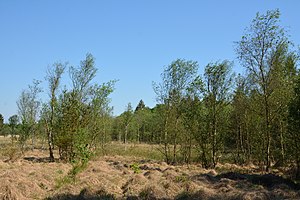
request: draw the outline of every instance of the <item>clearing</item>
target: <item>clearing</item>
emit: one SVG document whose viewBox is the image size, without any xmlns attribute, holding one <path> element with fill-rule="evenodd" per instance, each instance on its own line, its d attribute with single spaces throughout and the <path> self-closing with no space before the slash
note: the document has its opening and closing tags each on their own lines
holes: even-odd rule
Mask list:
<svg viewBox="0 0 300 200">
<path fill-rule="evenodd" d="M 299 185 L 289 180 L 274 174 L 259 174 L 255 166 L 245 168 L 230 164 L 219 165 L 215 170 L 206 170 L 195 164 L 187 166 L 188 165 L 173 166 L 160 161 L 142 159 L 141 157 L 125 156 L 99 156 L 90 161 L 87 168 L 82 172 L 77 175 L 75 180 L 69 180 L 65 178 L 73 166 L 68 163 L 57 161 L 50 164 L 47 159 L 48 151 L 35 150 L 29 151 L 22 155 L 17 155 L 13 160 L 7 161 L 7 156 L 0 156 L 0 199 L 48 199 L 52 200 L 59 199 L 246 199 L 300 199 Z"/>
</svg>

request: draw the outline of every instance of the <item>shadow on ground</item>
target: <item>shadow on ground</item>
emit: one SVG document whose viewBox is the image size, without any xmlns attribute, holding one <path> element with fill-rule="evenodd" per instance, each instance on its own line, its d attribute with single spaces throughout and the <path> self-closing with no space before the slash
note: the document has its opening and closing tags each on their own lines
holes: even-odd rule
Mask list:
<svg viewBox="0 0 300 200">
<path fill-rule="evenodd" d="M 293 181 L 289 179 L 284 178 L 280 176 L 272 174 L 265 174 L 261 175 L 257 174 L 245 174 L 233 172 L 227 172 L 229 173 L 225 173 L 218 175 L 214 176 L 209 174 L 204 174 L 198 175 L 194 177 L 196 179 L 200 177 L 201 177 L 209 181 L 209 182 L 214 184 L 219 182 L 223 179 L 227 179 L 235 181 L 241 181 L 250 183 L 256 185 L 260 185 L 267 189 L 271 189 L 277 186 L 281 185 L 285 185 L 289 188 L 293 190 L 300 190 L 300 184 L 297 184 Z"/>
<path fill-rule="evenodd" d="M 285 185 L 289 187 L 290 189 L 295 190 L 300 190 L 300 184 L 296 184 L 296 183 L 289 179 L 284 178 L 280 176 L 272 174 L 266 174 L 262 175 L 256 174 L 244 174 L 232 172 L 227 173 L 221 174 L 216 176 L 217 180 L 222 180 L 220 179 L 225 178 L 236 181 L 243 180 L 244 180 L 256 185 L 260 185 L 268 189 L 271 189 L 279 185 Z"/>
<path fill-rule="evenodd" d="M 228 200 L 243 200 L 258 199 L 263 200 L 296 199 L 300 199 L 300 185 L 288 179 L 272 174 L 266 174 L 262 175 L 256 174 L 244 174 L 233 172 L 231 172 L 218 175 L 204 174 L 200 174 L 189 178 L 193 182 L 201 182 L 205 188 L 196 191 L 184 192 L 171 199 L 183 200 L 198 199 L 215 200 L 219 199 Z M 97 200 L 103 199 L 108 200 L 119 199 L 113 194 L 107 193 L 104 188 L 95 192 L 84 188 L 78 195 L 70 194 L 59 194 L 45 199 L 50 200 Z M 151 200 L 152 199 L 161 200 L 167 198 L 160 198 L 159 194 L 151 190 L 146 193 L 141 193 L 137 196 L 129 196 L 121 198 L 122 199 L 138 200 L 143 199 Z"/>
<path fill-rule="evenodd" d="M 32 157 L 24 157 L 23 159 L 27 161 L 29 161 L 35 163 L 47 163 L 51 162 L 49 157 L 36 157 L 30 156 Z M 55 159 L 55 162 L 58 162 L 59 160 L 60 159 Z"/>
<path fill-rule="evenodd" d="M 80 193 L 79 195 L 67 194 L 59 194 L 52 197 L 49 197 L 45 199 L 48 200 L 101 200 L 112 200 L 116 199 L 114 195 L 110 194 L 109 194 L 105 191 L 104 190 L 100 190 L 96 192 L 92 193 L 86 189 L 83 189 Z"/>
<path fill-rule="evenodd" d="M 113 200 L 117 199 L 114 194 L 109 194 L 104 190 L 100 190 L 96 192 L 92 193 L 88 190 L 87 189 L 83 189 L 80 193 L 79 195 L 65 194 L 61 194 L 46 198 L 46 200 Z M 155 200 L 168 200 L 166 199 L 161 199 L 151 194 L 144 196 L 132 196 L 124 197 L 124 199 L 129 200 L 138 200 L 142 199 Z"/>
</svg>

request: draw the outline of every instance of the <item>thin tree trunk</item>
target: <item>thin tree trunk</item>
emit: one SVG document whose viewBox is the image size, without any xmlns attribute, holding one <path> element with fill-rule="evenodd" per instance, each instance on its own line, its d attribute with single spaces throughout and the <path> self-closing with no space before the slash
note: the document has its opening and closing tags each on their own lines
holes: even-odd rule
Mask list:
<svg viewBox="0 0 300 200">
<path fill-rule="evenodd" d="M 48 134 L 48 139 L 49 153 L 50 162 L 54 162 L 54 158 L 53 149 L 54 149 L 53 144 L 53 136 L 52 131 L 49 131 Z"/>
<path fill-rule="evenodd" d="M 237 128 L 236 135 L 237 133 L 236 137 L 236 139 L 237 151 L 236 149 L 237 153 L 237 158 L 236 162 L 239 163 L 240 161 L 240 127 L 239 123 Z"/>
<path fill-rule="evenodd" d="M 207 147 L 204 146 L 206 146 L 204 142 L 202 141 L 200 144 L 200 146 L 202 150 L 202 158 L 201 159 L 202 163 L 202 167 L 206 168 L 206 170 L 209 166 L 208 165 L 207 155 L 206 157 L 207 150 Z"/>
<path fill-rule="evenodd" d="M 121 135 L 121 128 L 118 132 L 118 140 L 121 144 L 122 140 L 122 135 L 121 137 L 122 133 Z"/>
<path fill-rule="evenodd" d="M 212 154 L 213 168 L 215 168 L 217 163 L 216 158 L 216 142 L 217 144 L 216 138 L 217 132 L 215 127 L 214 126 L 213 133 L 213 145 Z"/>
<path fill-rule="evenodd" d="M 188 154 L 188 158 L 187 163 L 189 164 L 191 160 L 192 150 L 192 134 L 188 135 L 190 136 L 189 139 L 189 143 Z"/>
<path fill-rule="evenodd" d="M 170 160 L 169 159 L 168 139 L 168 133 L 167 129 L 168 123 L 168 114 L 165 122 L 164 133 L 164 149 L 165 159 L 168 164 L 169 164 Z"/>
<path fill-rule="evenodd" d="M 32 134 L 32 145 L 31 143 L 32 147 L 32 152 L 35 148 L 35 132 L 33 129 Z"/>
<path fill-rule="evenodd" d="M 139 145 L 140 142 L 140 132 L 138 127 L 137 132 L 137 141 Z"/>
<path fill-rule="evenodd" d="M 177 151 L 177 140 L 178 126 L 178 121 L 179 121 L 177 117 L 175 125 L 175 133 L 173 143 L 173 163 L 175 164 L 177 161 L 177 153 L 176 155 Z"/>
<path fill-rule="evenodd" d="M 268 96 L 264 95 L 265 103 L 265 112 L 266 128 L 266 135 L 267 139 L 266 144 L 266 172 L 269 172 L 271 164 L 270 157 L 271 140 L 270 126 L 269 109 L 267 97 Z"/>
<path fill-rule="evenodd" d="M 127 149 L 127 142 L 128 128 L 128 123 L 125 128 L 125 133 L 124 140 L 125 148 L 125 152 Z"/>
<path fill-rule="evenodd" d="M 283 125 L 281 119 L 280 121 L 280 137 L 281 151 L 281 155 L 282 163 L 284 163 L 285 157 L 285 153 L 284 142 L 283 129 Z"/>
<path fill-rule="evenodd" d="M 53 135 L 52 129 L 53 125 L 53 111 L 50 112 L 52 112 L 51 115 L 50 124 L 50 128 L 47 121 L 46 123 L 47 127 L 48 139 L 49 152 L 49 156 L 50 162 L 54 162 L 54 158 L 53 149 L 54 151 Z"/>
<path fill-rule="evenodd" d="M 246 154 L 247 159 L 247 163 L 250 163 L 251 161 L 251 156 L 252 152 L 251 147 L 251 142 L 250 138 L 248 124 L 246 120 L 245 126 L 246 142 L 246 152 L 247 156 Z"/>
</svg>

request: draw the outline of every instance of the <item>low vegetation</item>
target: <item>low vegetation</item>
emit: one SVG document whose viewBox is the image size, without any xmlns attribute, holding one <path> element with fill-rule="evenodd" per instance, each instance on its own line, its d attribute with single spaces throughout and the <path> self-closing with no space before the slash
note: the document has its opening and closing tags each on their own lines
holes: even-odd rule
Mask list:
<svg viewBox="0 0 300 200">
<path fill-rule="evenodd" d="M 0 199 L 85 199 L 197 199 L 247 199 L 300 199 L 300 185 L 288 178 L 288 168 L 283 168 L 279 170 L 275 170 L 270 173 L 263 173 L 259 167 L 254 165 L 243 166 L 225 163 L 218 163 L 215 169 L 203 169 L 200 164 L 178 165 L 170 165 L 161 160 L 146 159 L 147 154 L 138 156 L 121 155 L 94 156 L 85 167 L 75 171 L 73 163 L 60 161 L 50 162 L 47 151 L 35 149 L 26 151 L 22 156 L 12 161 L 7 159 L 8 157 L 4 155 L 1 156 L 0 166 L 1 172 L 0 195 Z M 144 144 L 131 147 L 133 149 L 138 149 L 151 150 L 152 146 Z M 120 143 L 114 143 L 114 148 L 124 149 L 124 145 Z M 58 155 L 57 150 L 54 150 L 54 156 Z"/>
</svg>

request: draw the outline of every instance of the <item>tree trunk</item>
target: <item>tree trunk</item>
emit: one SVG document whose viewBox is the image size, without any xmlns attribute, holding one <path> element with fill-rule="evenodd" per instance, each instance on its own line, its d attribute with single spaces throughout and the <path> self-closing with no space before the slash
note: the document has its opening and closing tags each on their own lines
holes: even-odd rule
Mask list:
<svg viewBox="0 0 300 200">
<path fill-rule="evenodd" d="M 33 130 L 32 133 L 32 152 L 35 148 L 35 130 Z"/>
<path fill-rule="evenodd" d="M 169 165 L 170 161 L 169 158 L 169 154 L 168 139 L 168 132 L 167 128 L 168 124 L 168 114 L 165 122 L 164 133 L 164 148 L 165 160 Z"/>
<path fill-rule="evenodd" d="M 215 168 L 217 163 L 216 154 L 216 148 L 217 138 L 216 140 L 217 132 L 215 128 L 214 127 L 213 134 L 213 143 L 212 154 L 213 168 Z"/>
<path fill-rule="evenodd" d="M 281 155 L 282 163 L 284 163 L 285 157 L 285 151 L 284 144 L 284 140 L 283 131 L 284 133 L 283 128 L 283 124 L 281 120 L 280 121 L 280 137 L 281 151 Z"/>
<path fill-rule="evenodd" d="M 188 154 L 188 158 L 187 163 L 189 164 L 191 159 L 192 151 L 192 134 L 190 134 L 189 141 Z"/>
<path fill-rule="evenodd" d="M 45 120 L 46 126 L 47 137 L 49 150 L 49 156 L 50 162 L 54 162 L 54 156 L 53 152 L 54 148 L 53 139 L 53 134 L 51 128 L 50 128 L 48 123 L 47 120 Z"/>
<path fill-rule="evenodd" d="M 128 123 L 125 128 L 124 142 L 125 146 L 125 152 L 127 149 L 127 142 L 128 128 Z"/>
<path fill-rule="evenodd" d="M 202 159 L 201 157 L 202 164 L 202 168 L 203 166 L 206 170 L 209 166 L 206 154 L 207 154 L 207 148 L 204 146 L 207 146 L 203 143 L 205 142 L 201 142 L 200 146 L 202 149 Z"/>
<path fill-rule="evenodd" d="M 137 132 L 137 141 L 139 145 L 140 142 L 140 132 L 138 127 Z"/>
<path fill-rule="evenodd" d="M 236 142 L 237 148 L 236 146 L 237 150 L 236 148 L 237 153 L 237 157 L 236 162 L 238 165 L 240 161 L 240 137 L 241 139 L 240 134 L 240 126 L 238 122 L 238 125 L 236 133 L 237 134 L 236 137 Z"/>
<path fill-rule="evenodd" d="M 265 103 L 265 112 L 266 128 L 266 135 L 267 139 L 266 144 L 266 172 L 269 172 L 271 164 L 270 157 L 271 140 L 270 125 L 270 117 L 268 102 L 266 94 L 264 95 Z"/>
<path fill-rule="evenodd" d="M 252 152 L 251 147 L 251 142 L 249 132 L 248 124 L 246 121 L 245 126 L 246 129 L 245 130 L 246 137 L 245 135 L 246 139 L 246 145 L 245 143 L 246 147 L 246 153 L 247 163 L 250 163 L 251 161 L 251 156 Z"/>
<path fill-rule="evenodd" d="M 121 137 L 122 133 L 121 135 L 121 130 L 119 130 L 118 133 L 118 140 L 121 144 L 122 140 L 122 135 Z"/>
<path fill-rule="evenodd" d="M 178 117 L 177 117 L 175 125 L 175 133 L 173 143 L 173 163 L 175 164 L 177 161 L 177 140 L 178 126 Z"/>
<path fill-rule="evenodd" d="M 48 139 L 49 153 L 50 162 L 54 162 L 54 158 L 53 149 L 54 149 L 53 142 L 53 136 L 52 131 L 49 131 L 48 134 Z"/>
</svg>

